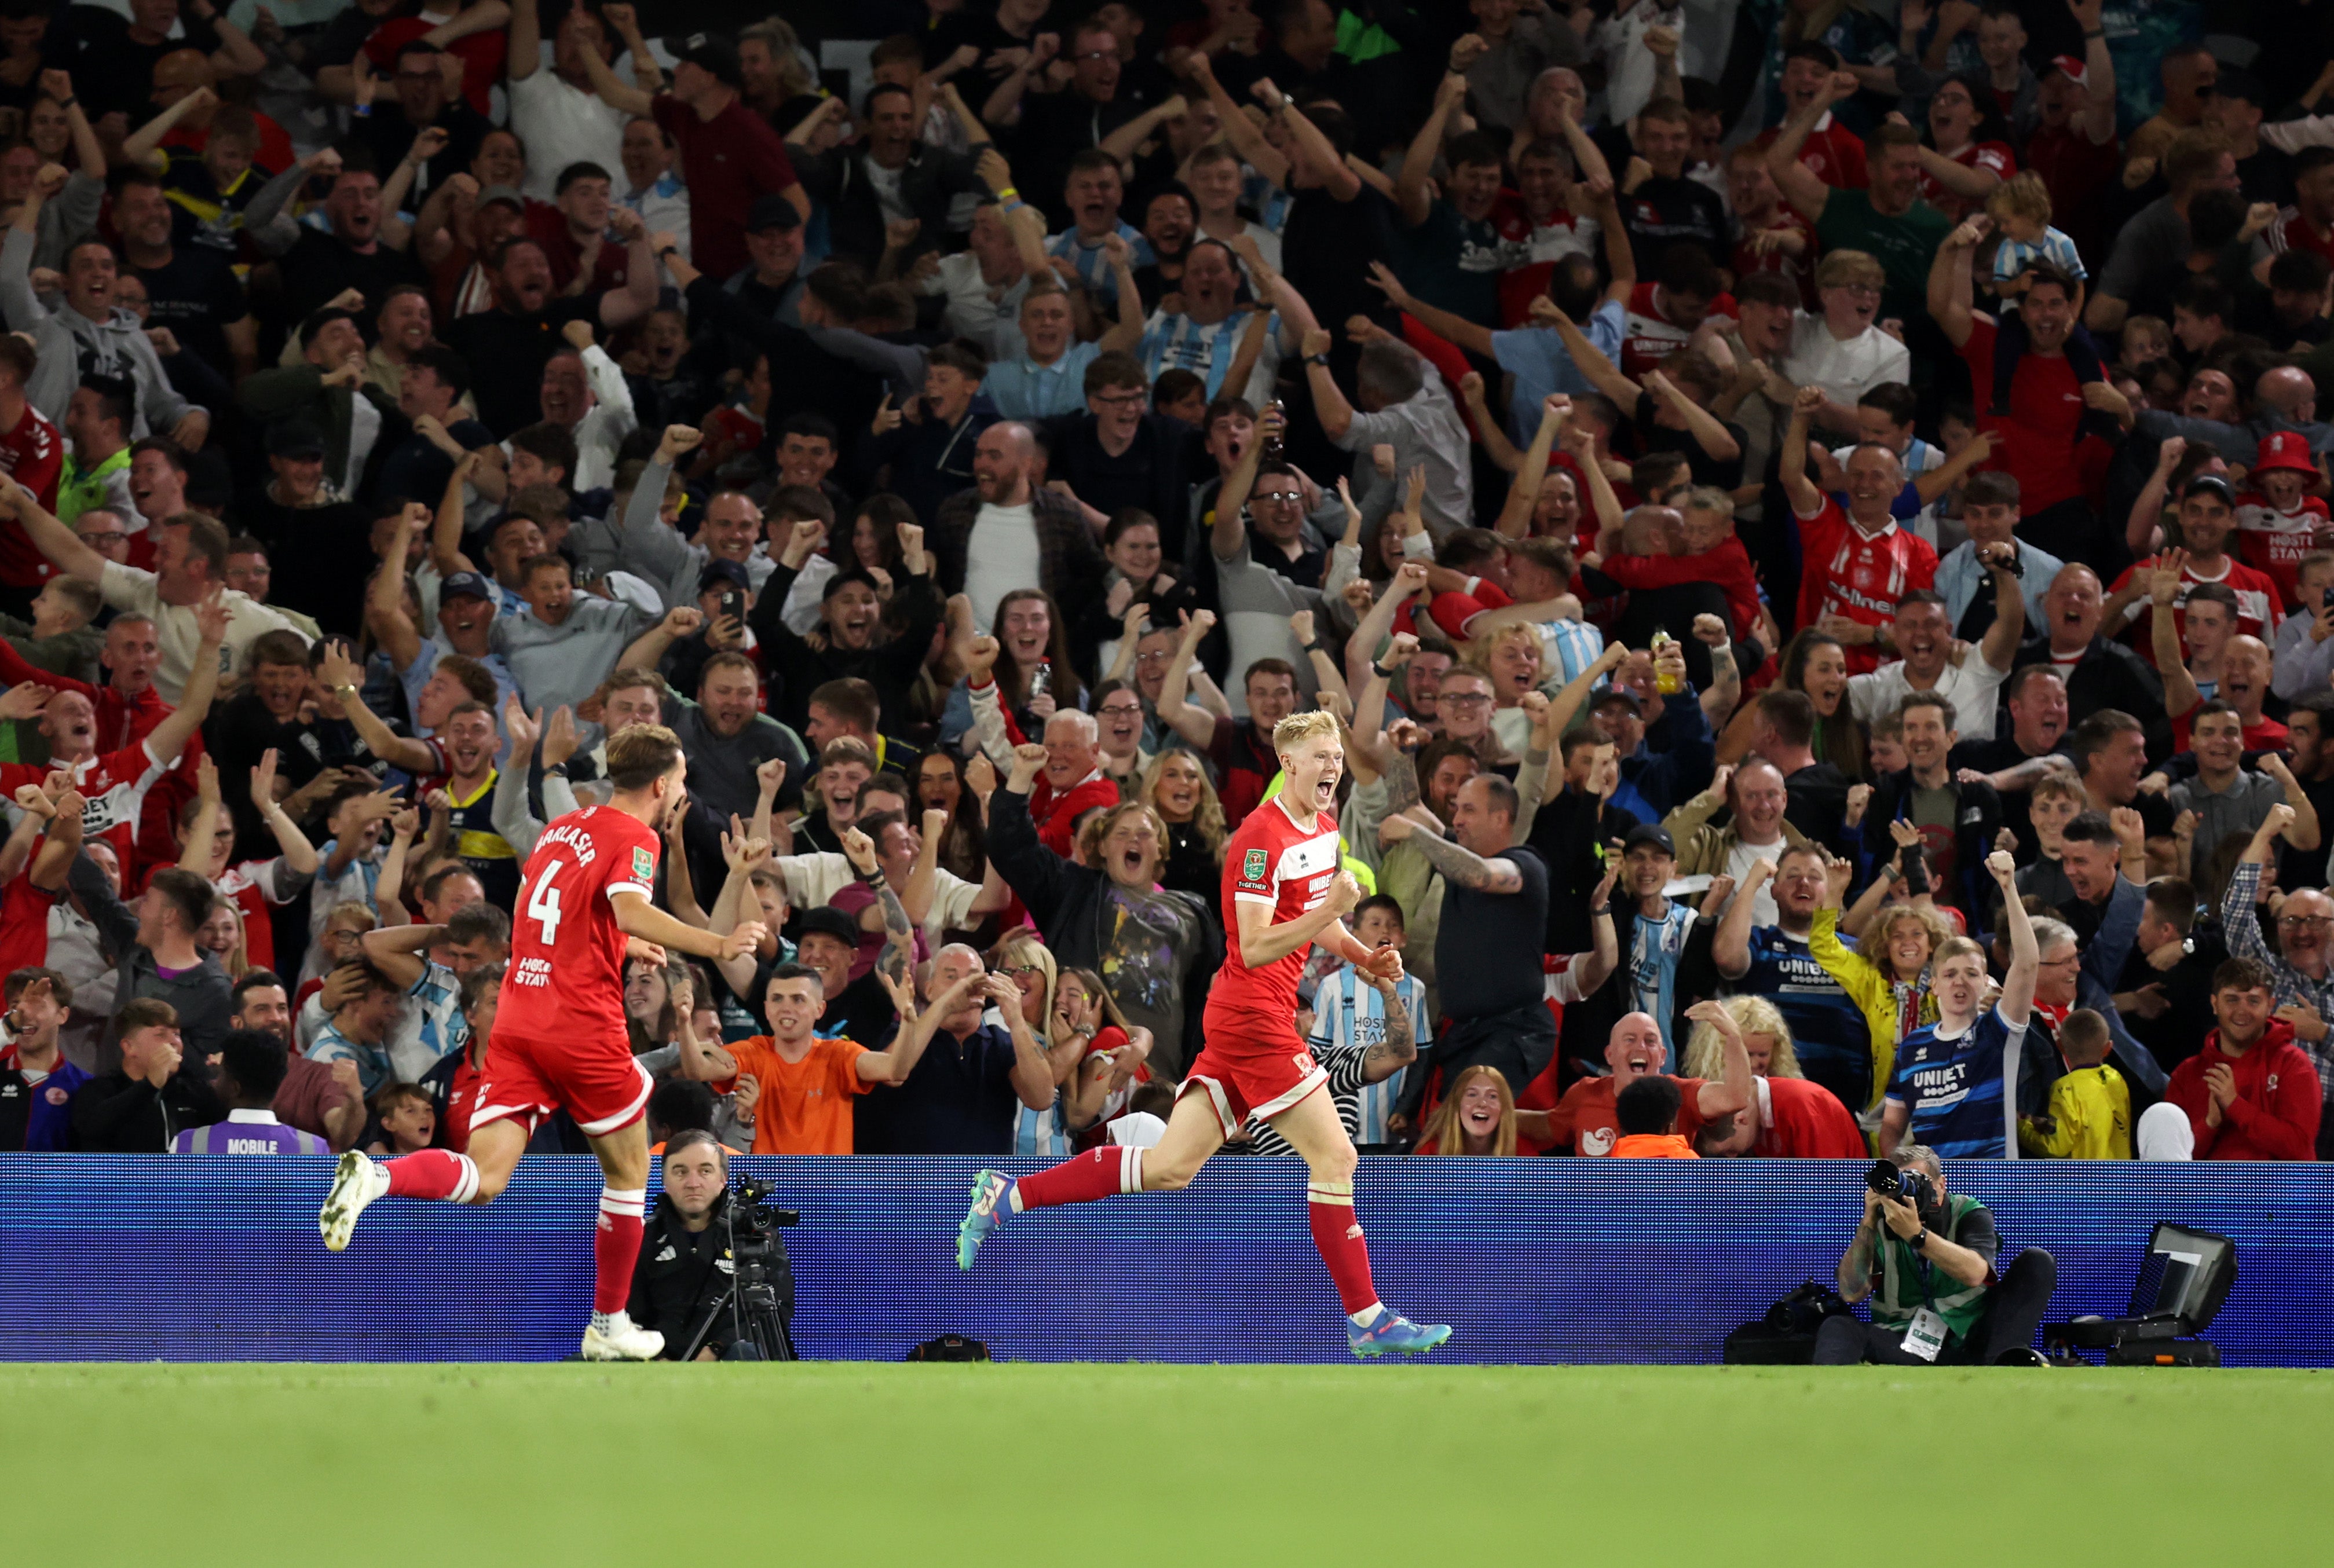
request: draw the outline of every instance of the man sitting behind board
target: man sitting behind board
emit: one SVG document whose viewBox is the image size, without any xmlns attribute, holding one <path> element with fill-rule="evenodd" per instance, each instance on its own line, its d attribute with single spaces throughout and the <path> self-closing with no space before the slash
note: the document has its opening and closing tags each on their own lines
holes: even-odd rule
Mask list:
<svg viewBox="0 0 2334 1568">
<path fill-rule="evenodd" d="M 1941 1162 L 1932 1150 L 1912 1143 L 1887 1157 L 1900 1172 L 1915 1172 L 1924 1180 L 1915 1201 L 1865 1189 L 1864 1216 L 1837 1269 L 1840 1294 L 1850 1303 L 1872 1297 L 1871 1323 L 1847 1317 L 1827 1318 L 1818 1336 L 1813 1361 L 1817 1365 L 2021 1364 L 2040 1363 L 2031 1344 L 2056 1281 L 2055 1261 L 2041 1249 L 2025 1248 L 1999 1277 L 1992 1267 L 2000 1241 L 1992 1215 L 1973 1198 L 1948 1193 Z"/>
</svg>

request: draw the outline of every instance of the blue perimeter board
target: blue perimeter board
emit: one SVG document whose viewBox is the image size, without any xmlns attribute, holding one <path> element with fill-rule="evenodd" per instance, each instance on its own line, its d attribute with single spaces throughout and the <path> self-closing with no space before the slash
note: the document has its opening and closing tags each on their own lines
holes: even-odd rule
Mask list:
<svg viewBox="0 0 2334 1568">
<path fill-rule="evenodd" d="M 314 1219 L 333 1167 L 324 1158 L 0 1156 L 0 1359 L 14 1361 L 549 1361 L 574 1352 L 587 1309 L 598 1170 L 588 1158 L 527 1158 L 504 1197 L 486 1210 L 383 1199 L 368 1211 L 347 1254 L 323 1251 Z M 892 1361 L 944 1332 L 984 1339 L 999 1360 L 1218 1362 L 1345 1361 L 1337 1303 L 1306 1227 L 1303 1166 L 1294 1159 L 1219 1158 L 1191 1188 L 1018 1216 L 962 1274 L 952 1253 L 975 1160 L 859 1157 L 738 1159 L 732 1167 L 772 1178 L 803 1225 L 784 1234 L 799 1284 L 794 1334 L 805 1358 Z M 1384 1299 L 1408 1316 L 1457 1326 L 1442 1360 L 1481 1363 L 1714 1363 L 1725 1335 L 1807 1280 L 1830 1281 L 1860 1209 L 1866 1164 L 1846 1160 L 1363 1159 L 1356 1199 Z M 2048 1247 L 2060 1272 L 2049 1318 L 2124 1312 L 2149 1233 L 2159 1219 L 2229 1234 L 2239 1245 L 2239 1279 L 2211 1334 L 2230 1365 L 2334 1366 L 2334 1168 L 2310 1164 L 1953 1161 L 1947 1178 L 1994 1212 L 2008 1257 L 2025 1245 Z"/>
</svg>

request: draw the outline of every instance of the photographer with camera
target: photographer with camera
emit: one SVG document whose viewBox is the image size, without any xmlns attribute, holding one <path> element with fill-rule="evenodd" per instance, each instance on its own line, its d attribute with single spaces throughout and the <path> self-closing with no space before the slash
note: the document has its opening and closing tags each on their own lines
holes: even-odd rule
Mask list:
<svg viewBox="0 0 2334 1568">
<path fill-rule="evenodd" d="M 1875 1163 L 1868 1174 L 1863 1217 L 1837 1269 L 1838 1292 L 1850 1303 L 1872 1297 L 1871 1323 L 1843 1316 L 1826 1319 L 1818 1335 L 1813 1359 L 1817 1365 L 1854 1365 L 1865 1361 L 1887 1365 L 2038 1363 L 2032 1342 L 2056 1282 L 2055 1260 L 2041 1249 L 2024 1249 L 1998 1278 L 1992 1266 L 2000 1241 L 1992 1215 L 1975 1198 L 1949 1193 L 1941 1163 L 1934 1150 L 1916 1143 Z"/>
<path fill-rule="evenodd" d="M 692 1128 L 674 1134 L 662 1153 L 663 1190 L 647 1219 L 627 1308 L 634 1323 L 664 1334 L 663 1359 L 707 1361 L 793 1359 L 785 1324 L 793 1313 L 792 1279 L 783 1244 L 768 1234 L 751 1184 L 736 1198 L 728 1188 L 727 1155 L 709 1131 Z M 749 1253 L 763 1266 L 747 1267 Z"/>
</svg>

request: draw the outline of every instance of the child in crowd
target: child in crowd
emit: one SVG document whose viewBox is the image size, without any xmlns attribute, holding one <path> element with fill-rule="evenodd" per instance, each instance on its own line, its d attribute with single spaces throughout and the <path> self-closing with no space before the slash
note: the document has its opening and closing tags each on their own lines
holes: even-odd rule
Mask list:
<svg viewBox="0 0 2334 1568">
<path fill-rule="evenodd" d="M 2055 909 L 2075 899 L 2074 891 L 2060 865 L 2063 845 L 2061 832 L 2072 818 L 2088 808 L 2088 800 L 2080 782 L 2067 773 L 2053 771 L 2034 784 L 2029 793 L 2029 815 L 2039 846 L 2037 859 L 2019 870 L 2019 891 L 2040 896 L 2045 907 Z"/>
<path fill-rule="evenodd" d="M 1874 777 L 1882 777 L 1908 769 L 1911 764 L 1904 749 L 1902 716 L 1893 711 L 1877 716 L 1872 723 L 1866 750 L 1866 763 Z"/>
<path fill-rule="evenodd" d="M 1387 1001 L 1363 973 L 1348 963 L 1325 978 L 1315 994 L 1316 1019 L 1308 1044 L 1326 1062 L 1353 1052 L 1360 1055 L 1386 1040 Z M 1365 1080 L 1350 1095 L 1352 1112 L 1346 1119 L 1358 1146 L 1391 1142 L 1393 1111 L 1401 1100 L 1410 1070 L 1406 1065 L 1374 1082 Z M 1351 926 L 1355 938 L 1374 950 L 1390 948 L 1400 952 L 1406 947 L 1406 924 L 1401 903 L 1380 893 L 1355 905 Z M 1430 1045 L 1432 1035 L 1423 987 L 1416 976 L 1406 974 L 1394 986 L 1394 1002 L 1407 1014 L 1413 1043 L 1422 1053 Z M 1340 1111 L 1346 1111 L 1349 1096 L 1340 1093 Z"/>
<path fill-rule="evenodd" d="M 1992 289 L 2002 301 L 2005 327 L 2028 284 L 2027 268 L 2037 261 L 2058 267 L 2079 285 L 2073 303 L 2078 319 L 2082 309 L 2082 289 L 2088 275 L 2075 242 L 2062 231 L 2049 226 L 2053 209 L 2048 188 L 2040 174 L 2029 168 L 1999 184 L 1986 199 L 1985 208 L 2002 238 L 1993 256 Z"/>
<path fill-rule="evenodd" d="M 2267 573 L 2276 583 L 2288 611 L 2302 609 L 2297 571 L 2304 555 L 2334 542 L 2334 524 L 2325 499 L 2310 491 L 2323 489 L 2327 482 L 2302 433 L 2281 430 L 2262 438 L 2245 490 L 2237 496 L 2238 554 L 2245 563 Z"/>
<path fill-rule="evenodd" d="M 1152 405 L 1154 412 L 1179 419 L 1196 429 L 1204 428 L 1208 405 L 1206 382 L 1201 376 L 1188 370 L 1170 369 L 1160 372 L 1152 388 Z"/>
<path fill-rule="evenodd" d="M 2143 314 L 2127 317 L 2119 337 L 2119 348 L 2117 369 L 2138 376 L 2145 381 L 2146 368 L 2173 359 L 2173 341 L 2169 323 L 2161 317 Z"/>
<path fill-rule="evenodd" d="M 2058 1031 L 2058 1046 L 2069 1070 L 2053 1084 L 2048 1113 L 2019 1118 L 2020 1152 L 2030 1157 L 2094 1159 L 2127 1159 L 2132 1158 L 2130 1093 L 2123 1076 L 2106 1062 L 2111 1044 L 2108 1026 L 2103 1015 L 2086 1007 L 2069 1013 Z"/>
<path fill-rule="evenodd" d="M 430 1092 L 420 1084 L 393 1082 L 376 1092 L 371 1104 L 379 1135 L 367 1145 L 367 1153 L 383 1157 L 406 1155 L 431 1146 L 436 1126 L 436 1111 Z"/>
</svg>

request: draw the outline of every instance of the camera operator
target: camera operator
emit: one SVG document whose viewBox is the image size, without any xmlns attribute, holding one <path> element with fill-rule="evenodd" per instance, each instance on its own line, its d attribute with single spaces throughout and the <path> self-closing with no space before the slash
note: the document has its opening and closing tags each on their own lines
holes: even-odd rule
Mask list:
<svg viewBox="0 0 2334 1568">
<path fill-rule="evenodd" d="M 687 1347 L 696 1342 L 732 1283 L 734 1264 L 728 1255 L 728 1227 L 720 1223 L 729 1200 L 726 1156 L 718 1141 L 707 1130 L 692 1129 L 678 1132 L 668 1141 L 662 1158 L 664 1188 L 646 1223 L 628 1307 L 633 1323 L 663 1332 L 667 1359 L 678 1359 Z M 721 1339 L 718 1324 L 694 1359 L 700 1361 L 720 1360 Z"/>
<path fill-rule="evenodd" d="M 1866 1361 L 1887 1365 L 2034 1363 L 2040 1360 L 2030 1347 L 2056 1282 L 2055 1261 L 2041 1249 L 2025 1248 L 1998 1278 L 1992 1266 L 2000 1242 L 1992 1215 L 1972 1198 L 1949 1194 L 1941 1163 L 1933 1150 L 1910 1144 L 1874 1166 L 1865 1196 L 1865 1214 L 1839 1265 L 1837 1283 L 1846 1302 L 1873 1298 L 1870 1325 L 1844 1315 L 1825 1320 L 1812 1358 L 1817 1365 L 1851 1365 Z"/>
</svg>

